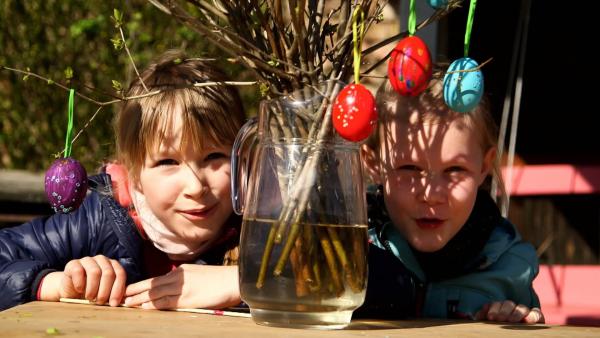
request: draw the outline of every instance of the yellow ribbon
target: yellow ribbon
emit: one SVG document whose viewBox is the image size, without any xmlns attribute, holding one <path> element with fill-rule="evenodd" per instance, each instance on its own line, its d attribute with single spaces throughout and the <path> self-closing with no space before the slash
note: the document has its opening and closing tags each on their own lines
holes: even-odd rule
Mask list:
<svg viewBox="0 0 600 338">
<path fill-rule="evenodd" d="M 354 80 L 355 84 L 359 84 L 360 74 L 360 61 L 361 57 L 362 41 L 364 33 L 364 13 L 360 6 L 356 6 L 352 16 L 353 26 L 353 52 Z M 358 33 L 358 20 L 360 23 L 360 36 Z"/>
</svg>

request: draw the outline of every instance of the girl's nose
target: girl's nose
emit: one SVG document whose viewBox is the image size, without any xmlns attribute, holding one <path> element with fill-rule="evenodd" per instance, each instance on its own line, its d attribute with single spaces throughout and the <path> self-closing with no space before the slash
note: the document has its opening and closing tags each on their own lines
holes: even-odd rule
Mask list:
<svg viewBox="0 0 600 338">
<path fill-rule="evenodd" d="M 195 168 L 189 167 L 187 170 L 188 175 L 185 175 L 185 181 L 183 182 L 184 188 L 184 194 L 191 198 L 197 198 L 203 196 L 208 190 L 208 186 L 205 179 L 204 175 L 203 170 Z"/>
<path fill-rule="evenodd" d="M 422 178 L 422 187 L 420 195 L 420 199 L 424 202 L 430 204 L 440 204 L 445 202 L 446 198 L 446 190 L 442 178 L 435 174 L 430 173 Z"/>
</svg>

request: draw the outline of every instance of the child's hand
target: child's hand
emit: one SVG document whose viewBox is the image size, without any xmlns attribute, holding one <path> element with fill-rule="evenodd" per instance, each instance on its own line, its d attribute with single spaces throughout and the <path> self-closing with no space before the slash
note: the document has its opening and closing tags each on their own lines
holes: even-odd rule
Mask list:
<svg viewBox="0 0 600 338">
<path fill-rule="evenodd" d="M 128 286 L 125 295 L 125 306 L 140 306 L 146 309 L 202 308 L 222 308 L 235 305 L 240 302 L 238 279 L 238 266 L 220 266 L 184 264 L 165 275 L 145 280 Z"/>
<path fill-rule="evenodd" d="M 68 262 L 63 272 L 60 290 L 61 297 L 70 298 L 83 297 L 88 300 L 93 300 L 98 304 L 105 304 L 108 300 L 111 306 L 119 306 L 125 292 L 126 282 L 127 277 L 124 269 L 117 261 L 98 254 L 96 257 L 86 257 Z"/>
<path fill-rule="evenodd" d="M 96 257 L 86 257 L 69 261 L 62 272 L 54 272 L 47 275 L 42 283 L 41 300 L 50 300 L 57 301 L 61 298 L 83 298 L 94 301 L 98 304 L 104 304 L 108 301 L 111 306 L 117 306 L 120 304 L 125 292 L 126 282 L 127 277 L 124 269 L 117 261 L 98 254 Z"/>
<path fill-rule="evenodd" d="M 512 301 L 506 300 L 502 302 L 494 302 L 486 304 L 481 309 L 476 315 L 476 320 L 485 320 L 503 322 L 521 322 L 529 324 L 544 323 L 545 321 L 543 314 L 539 308 L 529 308 L 526 306 L 521 304 L 517 305 Z"/>
</svg>

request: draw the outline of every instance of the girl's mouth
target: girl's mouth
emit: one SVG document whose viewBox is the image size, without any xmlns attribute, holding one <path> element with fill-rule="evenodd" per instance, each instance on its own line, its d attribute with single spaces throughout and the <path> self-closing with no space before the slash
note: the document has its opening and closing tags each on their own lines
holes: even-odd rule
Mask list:
<svg viewBox="0 0 600 338">
<path fill-rule="evenodd" d="M 183 215 L 183 216 L 189 220 L 193 221 L 202 220 L 206 219 L 212 215 L 217 208 L 215 207 L 217 206 L 213 206 L 209 207 L 200 209 L 193 209 L 183 210 L 179 212 Z"/>
<path fill-rule="evenodd" d="M 436 229 L 440 227 L 444 224 L 444 220 L 433 218 L 418 218 L 420 219 L 416 219 L 416 223 L 419 228 L 424 229 Z"/>
</svg>

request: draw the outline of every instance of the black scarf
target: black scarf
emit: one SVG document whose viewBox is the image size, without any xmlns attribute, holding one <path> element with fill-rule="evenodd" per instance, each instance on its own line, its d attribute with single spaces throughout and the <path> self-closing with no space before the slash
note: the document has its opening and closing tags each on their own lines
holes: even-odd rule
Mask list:
<svg viewBox="0 0 600 338">
<path fill-rule="evenodd" d="M 465 273 L 479 266 L 483 262 L 475 260 L 483 249 L 495 227 L 500 223 L 502 217 L 497 206 L 489 194 L 479 189 L 474 208 L 466 223 L 452 239 L 441 249 L 435 252 L 428 253 L 412 250 L 415 256 L 429 281 L 437 281 L 456 277 Z"/>
</svg>

